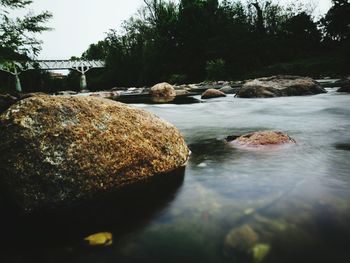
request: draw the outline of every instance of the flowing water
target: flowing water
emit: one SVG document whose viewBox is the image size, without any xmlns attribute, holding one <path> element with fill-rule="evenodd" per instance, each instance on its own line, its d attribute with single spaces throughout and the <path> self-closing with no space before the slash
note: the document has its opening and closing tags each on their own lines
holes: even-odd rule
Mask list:
<svg viewBox="0 0 350 263">
<path fill-rule="evenodd" d="M 55 237 L 46 229 L 47 239 L 30 246 L 17 246 L 15 242 L 2 249 L 0 262 L 202 262 L 338 262 L 350 262 L 350 95 L 336 93 L 334 89 L 329 89 L 329 93 L 314 96 L 290 97 L 267 99 L 239 99 L 232 96 L 209 100 L 202 103 L 177 105 L 172 104 L 156 105 L 139 104 L 134 106 L 148 110 L 172 123 L 181 130 L 192 153 L 183 178 L 168 194 L 139 203 L 132 203 L 133 209 L 147 211 L 136 214 L 137 220 L 130 215 L 125 218 L 122 224 L 118 221 L 84 230 L 76 241 L 62 241 L 51 244 Z M 279 130 L 287 133 L 298 143 L 294 146 L 270 150 L 253 150 L 236 149 L 225 142 L 225 137 L 259 130 Z M 115 235 L 113 245 L 102 248 L 83 247 L 78 241 L 85 235 L 107 230 Z"/>
</svg>

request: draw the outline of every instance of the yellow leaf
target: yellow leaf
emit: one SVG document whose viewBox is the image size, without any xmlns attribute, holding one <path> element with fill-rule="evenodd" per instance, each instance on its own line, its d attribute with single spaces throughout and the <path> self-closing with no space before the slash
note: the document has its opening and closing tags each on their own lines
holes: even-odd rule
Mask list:
<svg viewBox="0 0 350 263">
<path fill-rule="evenodd" d="M 113 237 L 111 233 L 107 232 L 100 232 L 102 233 L 97 233 L 84 238 L 85 242 L 86 240 L 90 246 L 108 246 L 112 245 L 113 241 Z"/>
</svg>

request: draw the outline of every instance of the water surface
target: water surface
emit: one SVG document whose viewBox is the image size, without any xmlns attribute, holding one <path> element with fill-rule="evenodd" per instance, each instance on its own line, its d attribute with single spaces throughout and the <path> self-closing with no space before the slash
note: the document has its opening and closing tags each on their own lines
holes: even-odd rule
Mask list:
<svg viewBox="0 0 350 263">
<path fill-rule="evenodd" d="M 329 89 L 329 93 L 313 96 L 275 98 L 269 99 L 240 99 L 230 96 L 194 104 L 176 105 L 171 104 L 157 105 L 138 104 L 134 106 L 151 111 L 172 123 L 181 130 L 192 153 L 184 178 L 168 195 L 148 201 L 152 212 L 127 215 L 130 220 L 95 226 L 65 244 L 64 240 L 53 245 L 54 237 L 47 233 L 48 239 L 29 247 L 8 246 L 2 256 L 8 261 L 28 262 L 211 262 L 350 262 L 350 171 L 350 94 L 336 94 L 335 89 Z M 232 148 L 223 138 L 260 130 L 279 130 L 287 133 L 296 140 L 297 145 L 276 150 L 252 151 Z M 90 248 L 80 245 L 78 241 L 85 234 L 99 231 L 111 231 L 114 235 L 114 245 L 104 248 Z M 254 233 L 253 237 L 248 235 L 231 234 L 247 228 Z M 263 256 L 254 257 L 253 248 L 264 248 Z M 254 239 L 246 248 L 236 244 L 247 243 L 247 239 Z M 134 210 L 146 204 L 132 203 Z M 132 220 L 132 216 L 137 217 L 137 224 Z"/>
</svg>

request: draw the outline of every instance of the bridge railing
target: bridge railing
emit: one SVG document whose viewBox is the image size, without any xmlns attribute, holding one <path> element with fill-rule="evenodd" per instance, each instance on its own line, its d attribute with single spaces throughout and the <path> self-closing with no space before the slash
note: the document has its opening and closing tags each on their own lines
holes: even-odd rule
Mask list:
<svg viewBox="0 0 350 263">
<path fill-rule="evenodd" d="M 11 74 L 15 76 L 16 80 L 16 90 L 21 93 L 22 89 L 19 77 L 20 73 L 27 70 L 37 69 L 46 70 L 75 70 L 81 73 L 81 77 L 80 86 L 81 89 L 86 89 L 87 85 L 85 73 L 89 70 L 93 68 L 101 68 L 105 67 L 105 62 L 101 60 L 35 60 L 31 61 L 26 61 L 22 62 L 20 61 L 16 61 L 0 62 L 0 70 Z"/>
</svg>

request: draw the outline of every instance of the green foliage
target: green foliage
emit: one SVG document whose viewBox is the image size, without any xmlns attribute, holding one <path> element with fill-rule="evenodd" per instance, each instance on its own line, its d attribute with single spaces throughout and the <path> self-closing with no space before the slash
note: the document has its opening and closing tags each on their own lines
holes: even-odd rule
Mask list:
<svg viewBox="0 0 350 263">
<path fill-rule="evenodd" d="M 329 74 L 333 72 L 346 74 L 350 66 L 349 36 L 350 12 L 348 0 L 333 0 L 333 6 L 321 21 L 315 21 L 310 8 L 301 1 L 297 1 L 289 6 L 280 5 L 274 0 L 249 0 L 245 1 L 233 0 L 182 0 L 174 2 L 162 0 L 144 0 L 144 5 L 137 14 L 124 22 L 122 31 L 110 30 L 105 39 L 93 44 L 83 53 L 81 58 L 76 57 L 71 59 L 104 59 L 107 65 L 105 69 L 89 71 L 87 75 L 90 90 L 111 88 L 117 86 L 142 86 L 164 81 L 179 84 L 186 82 L 197 82 L 206 79 L 216 80 L 221 79 L 241 79 L 248 76 L 267 75 L 280 73 L 310 75 Z M 25 37 L 28 32 L 40 32 L 46 29 L 42 24 L 50 15 L 46 13 L 31 18 L 33 19 L 7 20 L 10 9 L 26 7 L 31 1 L 21 0 L 0 0 L 2 9 L 1 18 L 3 22 L 0 26 L 0 57 L 27 56 L 38 52 L 39 42 Z M 79 75 L 71 71 L 66 80 L 50 80 L 45 75 L 40 83 L 48 83 L 56 89 L 78 89 Z"/>
<path fill-rule="evenodd" d="M 339 42 L 344 41 L 350 39 L 350 4 L 349 0 L 332 0 L 333 5 L 326 15 L 321 21 L 321 22 L 325 29 L 326 36 L 332 40 Z"/>
<path fill-rule="evenodd" d="M 207 79 L 210 80 L 214 80 L 223 79 L 225 76 L 225 61 L 222 59 L 214 59 L 216 60 L 211 60 L 206 63 L 206 67 Z"/>
<path fill-rule="evenodd" d="M 33 2 L 30 0 L 1 0 L 0 3 L 0 60 L 24 58 L 33 55 L 37 55 L 40 50 L 40 44 L 42 43 L 35 38 L 34 34 L 50 29 L 43 24 L 52 16 L 49 12 L 43 12 L 37 15 L 28 14 L 21 18 L 12 18 L 11 13 L 12 9 L 24 9 Z"/>
<path fill-rule="evenodd" d="M 183 74 L 172 74 L 171 76 L 170 74 L 169 81 L 167 81 L 171 84 L 176 84 L 180 85 L 181 84 L 185 84 L 187 80 L 187 76 Z"/>
</svg>

